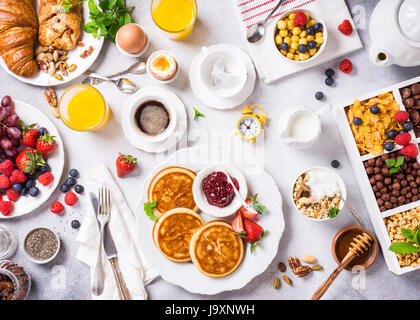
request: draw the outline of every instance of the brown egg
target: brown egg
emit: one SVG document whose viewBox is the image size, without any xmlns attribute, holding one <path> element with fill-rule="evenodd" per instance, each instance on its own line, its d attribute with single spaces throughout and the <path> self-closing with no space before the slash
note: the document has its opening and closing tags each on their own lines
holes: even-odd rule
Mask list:
<svg viewBox="0 0 420 320">
<path fill-rule="evenodd" d="M 143 30 L 135 24 L 131 23 L 123 26 L 119 30 L 117 36 L 117 41 L 120 48 L 128 53 L 133 54 L 139 53 L 144 47 L 146 43 L 147 37 Z"/>
</svg>

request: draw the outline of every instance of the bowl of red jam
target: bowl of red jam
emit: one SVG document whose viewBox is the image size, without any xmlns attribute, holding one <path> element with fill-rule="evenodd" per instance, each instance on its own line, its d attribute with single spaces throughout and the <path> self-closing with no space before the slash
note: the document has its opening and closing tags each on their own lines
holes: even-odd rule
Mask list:
<svg viewBox="0 0 420 320">
<path fill-rule="evenodd" d="M 198 173 L 193 185 L 193 190 L 194 200 L 198 207 L 204 212 L 215 217 L 226 217 L 232 215 L 241 207 L 242 203 L 240 199 L 235 194 L 234 187 L 238 190 L 240 195 L 246 200 L 248 189 L 245 177 L 241 171 L 234 166 L 221 164 L 217 164 L 206 167 Z M 226 172 L 230 176 L 230 181 L 226 174 Z"/>
</svg>

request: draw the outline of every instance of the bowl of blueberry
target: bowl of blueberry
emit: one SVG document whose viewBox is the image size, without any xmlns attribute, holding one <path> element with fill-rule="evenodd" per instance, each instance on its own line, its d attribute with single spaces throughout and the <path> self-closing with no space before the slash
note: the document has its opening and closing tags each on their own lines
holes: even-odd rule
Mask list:
<svg viewBox="0 0 420 320">
<path fill-rule="evenodd" d="M 248 186 L 244 174 L 237 167 L 224 164 L 217 164 L 215 165 L 211 165 L 201 170 L 194 181 L 193 186 L 193 191 L 194 201 L 200 210 L 214 217 L 226 217 L 233 214 L 242 206 L 242 202 L 235 194 L 234 187 L 238 190 L 243 199 L 246 199 L 248 192 Z"/>
<path fill-rule="evenodd" d="M 320 55 L 326 46 L 328 37 L 326 25 L 321 20 L 318 15 L 313 12 L 305 10 L 300 10 L 292 12 L 287 12 L 286 14 L 282 15 L 274 26 L 274 44 L 281 57 L 289 62 L 300 63 L 311 61 Z"/>
</svg>

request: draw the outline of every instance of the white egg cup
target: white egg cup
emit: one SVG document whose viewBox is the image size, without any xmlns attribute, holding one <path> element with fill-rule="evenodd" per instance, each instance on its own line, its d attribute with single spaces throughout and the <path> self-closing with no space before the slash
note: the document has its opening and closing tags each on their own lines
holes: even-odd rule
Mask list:
<svg viewBox="0 0 420 320">
<path fill-rule="evenodd" d="M 161 84 L 167 84 L 171 83 L 176 80 L 180 72 L 180 67 L 177 58 L 170 52 L 166 50 L 159 50 L 152 53 L 147 60 L 146 65 L 146 71 L 150 78 L 155 82 Z M 150 70 L 150 64 L 153 59 L 160 54 L 166 54 L 172 57 L 176 63 L 177 68 L 175 73 L 170 79 L 166 80 L 160 80 L 158 79 L 154 76 L 153 75 Z"/>
<path fill-rule="evenodd" d="M 131 24 L 137 25 L 140 29 L 142 29 L 146 37 L 146 42 L 143 48 L 140 52 L 133 54 L 127 52 L 121 48 L 118 42 L 118 38 L 121 27 L 119 30 L 116 35 L 116 40 L 115 42 L 116 46 L 120 52 L 124 55 L 129 57 L 136 58 L 140 57 L 147 51 L 149 44 L 149 39 L 145 31 L 144 27 L 141 26 L 141 25 L 134 23 Z"/>
</svg>

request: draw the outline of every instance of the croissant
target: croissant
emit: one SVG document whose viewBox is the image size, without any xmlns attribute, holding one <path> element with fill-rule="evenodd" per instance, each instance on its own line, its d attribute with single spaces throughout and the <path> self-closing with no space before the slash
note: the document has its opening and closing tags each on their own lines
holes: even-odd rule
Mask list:
<svg viewBox="0 0 420 320">
<path fill-rule="evenodd" d="M 36 38 L 38 26 L 35 12 L 31 0 L 0 0 L 0 54 L 7 65 L 10 71 L 20 76 L 28 78 L 34 76 L 39 71 L 38 66 L 34 58 L 34 43 Z"/>
<path fill-rule="evenodd" d="M 75 48 L 81 33 L 81 18 L 82 6 L 78 4 L 71 7 L 68 13 L 64 13 L 62 9 L 63 5 L 63 0 L 40 0 L 38 19 L 40 27 L 39 28 L 39 42 L 44 46 L 50 46 L 60 50 L 70 50 Z"/>
</svg>

